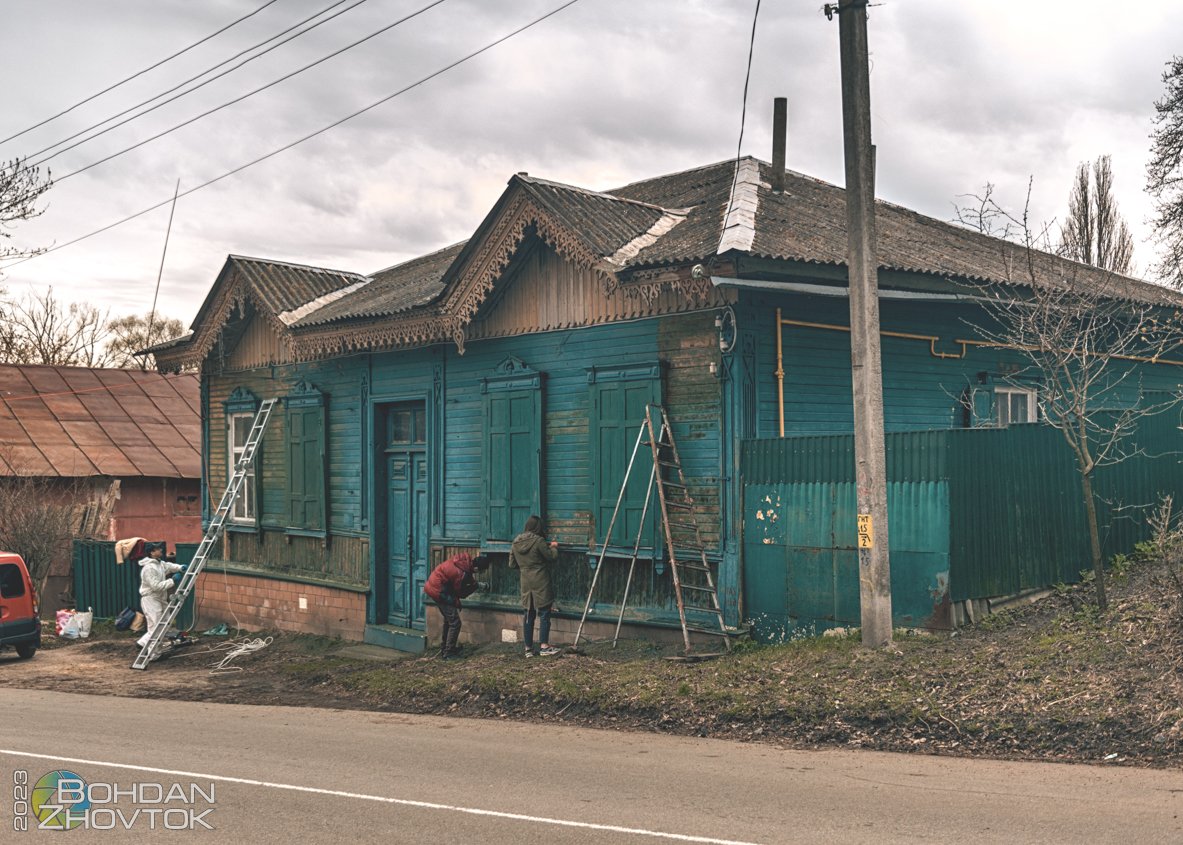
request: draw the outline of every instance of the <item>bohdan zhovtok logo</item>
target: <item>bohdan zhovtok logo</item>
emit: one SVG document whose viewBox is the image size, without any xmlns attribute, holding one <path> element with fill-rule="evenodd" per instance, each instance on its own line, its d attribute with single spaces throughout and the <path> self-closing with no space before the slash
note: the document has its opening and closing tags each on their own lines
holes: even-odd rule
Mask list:
<svg viewBox="0 0 1183 845">
<path fill-rule="evenodd" d="M 85 781 L 76 773 L 64 770 L 56 770 L 43 775 L 35 784 L 30 795 L 30 808 L 37 819 L 39 829 L 68 830 L 83 824 L 90 806 Z"/>
<path fill-rule="evenodd" d="M 208 790 L 195 783 L 187 784 L 94 782 L 88 782 L 75 772 L 55 769 L 39 778 L 29 793 L 28 809 L 36 819 L 37 830 L 70 830 L 80 827 L 93 830 L 131 829 L 137 826 L 153 829 L 183 830 L 214 829 L 207 817 L 213 812 L 215 801 L 214 783 L 208 783 Z"/>
</svg>

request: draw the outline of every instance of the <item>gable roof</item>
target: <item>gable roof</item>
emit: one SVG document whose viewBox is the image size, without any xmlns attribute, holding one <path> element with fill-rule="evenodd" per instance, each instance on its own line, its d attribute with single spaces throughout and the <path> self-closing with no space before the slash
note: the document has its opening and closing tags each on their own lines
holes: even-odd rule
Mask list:
<svg viewBox="0 0 1183 845">
<path fill-rule="evenodd" d="M 609 292 L 645 271 L 677 270 L 716 259 L 746 256 L 844 268 L 847 255 L 845 189 L 787 170 L 781 194 L 771 190 L 771 165 L 749 156 L 661 176 L 601 192 L 517 174 L 469 240 L 368 275 L 230 256 L 193 325 L 194 337 L 152 349 L 164 360 L 195 362 L 205 355 L 213 341 L 212 324 L 224 324 L 235 303 L 250 298 L 292 341 L 365 327 L 350 337 L 353 348 L 434 343 L 453 337 L 462 348 L 464 332 L 528 235 L 537 235 L 565 259 L 601 274 Z M 959 282 L 1023 284 L 1028 251 L 1023 247 L 877 199 L 876 212 L 879 269 L 928 275 Z M 1046 253 L 1032 253 L 1040 284 L 1057 284 L 1074 277 L 1099 279 L 1112 296 L 1156 304 L 1183 305 L 1183 296 L 1160 286 L 1103 271 Z"/>
<path fill-rule="evenodd" d="M 95 476 L 189 478 L 201 478 L 199 384 L 196 374 L 169 375 L 132 370 L 24 365 L 0 365 L 0 474 L 74 478 Z"/>
</svg>

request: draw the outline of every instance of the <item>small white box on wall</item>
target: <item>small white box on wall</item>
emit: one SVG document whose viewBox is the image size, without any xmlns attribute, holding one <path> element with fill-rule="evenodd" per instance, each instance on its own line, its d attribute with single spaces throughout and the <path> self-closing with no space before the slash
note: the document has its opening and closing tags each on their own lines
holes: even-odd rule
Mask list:
<svg viewBox="0 0 1183 845">
<path fill-rule="evenodd" d="M 518 633 L 516 629 L 501 629 L 501 641 L 504 643 L 514 643 L 518 642 Z"/>
</svg>

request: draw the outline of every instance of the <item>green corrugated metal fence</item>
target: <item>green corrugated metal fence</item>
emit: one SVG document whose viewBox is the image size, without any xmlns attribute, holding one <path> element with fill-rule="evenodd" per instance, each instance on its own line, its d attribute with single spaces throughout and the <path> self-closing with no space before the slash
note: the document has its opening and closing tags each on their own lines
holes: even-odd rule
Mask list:
<svg viewBox="0 0 1183 845">
<path fill-rule="evenodd" d="M 113 618 L 126 607 L 139 608 L 140 568 L 135 561 L 116 564 L 113 542 L 75 540 L 73 544 L 73 569 L 75 606 L 80 609 L 92 608 L 96 618 Z M 192 625 L 194 596 L 190 595 L 176 621 L 176 627 L 184 629 Z M 196 551 L 197 544 L 176 544 L 177 562 L 185 564 L 191 561 Z"/>
<path fill-rule="evenodd" d="M 950 601 L 1009 595 L 1062 582 L 1073 583 L 1091 566 L 1086 518 L 1074 456 L 1060 432 L 1046 425 L 1023 425 L 1002 429 L 963 429 L 886 434 L 894 613 L 897 624 L 933 624 Z M 834 435 L 747 441 L 743 444 L 745 602 L 753 621 L 770 620 L 770 634 L 814 620 L 822 624 L 858 623 L 858 571 L 842 555 L 852 554 L 855 538 L 853 435 Z M 1097 469 L 1094 478 L 1104 554 L 1127 553 L 1150 533 L 1145 519 L 1163 494 L 1171 494 L 1183 507 L 1183 439 L 1176 410 L 1147 418 L 1126 442 L 1127 460 Z M 767 506 L 779 499 L 780 534 L 769 531 Z M 832 565 L 817 566 L 817 555 L 829 556 Z M 942 504 L 927 485 L 940 485 Z"/>
</svg>

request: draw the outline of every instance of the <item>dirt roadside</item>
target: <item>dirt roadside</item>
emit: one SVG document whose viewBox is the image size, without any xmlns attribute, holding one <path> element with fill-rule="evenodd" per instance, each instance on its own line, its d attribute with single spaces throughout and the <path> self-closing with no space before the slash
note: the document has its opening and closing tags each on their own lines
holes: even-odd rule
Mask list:
<svg viewBox="0 0 1183 845">
<path fill-rule="evenodd" d="M 468 647 L 464 659 L 367 659 L 345 642 L 277 633 L 269 646 L 232 662 L 242 670 L 212 675 L 210 669 L 226 652 L 209 650 L 220 641 L 208 637 L 141 672 L 128 668 L 136 653 L 133 636 L 99 625 L 91 640 L 62 643 L 51 637 L 32 660 L 18 661 L 10 650 L 0 654 L 0 685 L 101 695 L 376 710 L 563 723 L 760 741 L 802 747 L 830 746 L 988 757 L 1169 767 L 1183 765 L 1183 593 L 1165 565 L 1140 563 L 1113 579 L 1110 612 L 1101 616 L 1088 602 L 1089 586 L 1064 590 L 1038 604 L 1001 614 L 955 636 L 900 636 L 891 650 L 864 651 L 854 636 L 804 639 L 776 646 L 746 646 L 729 655 L 695 664 L 667 659 L 677 653 L 644 643 L 590 644 L 576 653 L 528 660 L 506 645 Z"/>
</svg>

